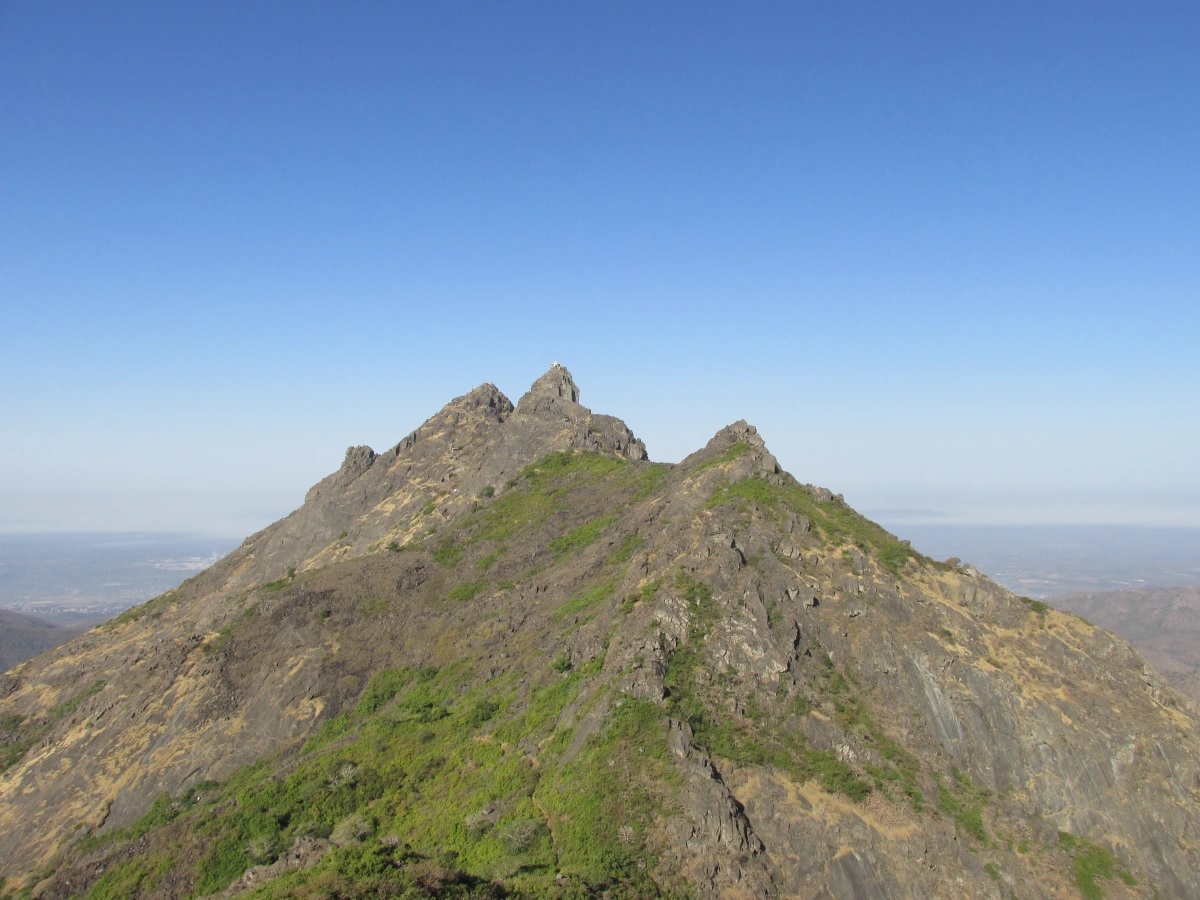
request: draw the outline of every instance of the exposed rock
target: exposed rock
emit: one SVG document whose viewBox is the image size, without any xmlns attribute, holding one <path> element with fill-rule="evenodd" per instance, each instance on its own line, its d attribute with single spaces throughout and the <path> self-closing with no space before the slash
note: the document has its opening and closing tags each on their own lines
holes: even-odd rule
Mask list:
<svg viewBox="0 0 1200 900">
<path fill-rule="evenodd" d="M 800 483 L 781 470 L 752 425 L 737 421 L 677 466 L 654 465 L 621 420 L 590 413 L 567 369 L 555 365 L 514 406 L 491 384 L 457 398 L 387 452 L 351 447 L 341 467 L 311 489 L 303 506 L 179 589 L 32 662 L 0 683 L 0 739 L 9 767 L 0 780 L 0 872 L 48 898 L 84 895 L 110 872 L 138 874 L 145 895 L 191 896 L 202 861 L 230 853 L 242 862 L 210 890 L 230 896 L 286 874 L 290 886 L 314 892 L 364 859 L 427 885 L 533 885 L 530 890 L 637 896 L 676 891 L 707 897 L 1071 897 L 1081 852 L 1112 863 L 1109 896 L 1200 897 L 1200 756 L 1196 712 L 1124 640 L 1066 614 L 1018 599 L 965 565 L 934 563 L 855 513 L 833 492 Z M 123 833 L 166 792 L 153 821 Z M 239 837 L 243 812 L 259 831 Z M 429 821 L 430 797 L 445 820 Z"/>
</svg>

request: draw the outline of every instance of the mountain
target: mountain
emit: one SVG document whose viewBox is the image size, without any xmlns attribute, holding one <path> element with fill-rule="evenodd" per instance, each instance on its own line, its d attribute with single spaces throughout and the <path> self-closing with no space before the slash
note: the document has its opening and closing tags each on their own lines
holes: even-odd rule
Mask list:
<svg viewBox="0 0 1200 900">
<path fill-rule="evenodd" d="M 1079 592 L 1055 597 L 1054 602 L 1058 607 L 1127 637 L 1173 687 L 1200 702 L 1200 586 L 1190 586 L 1145 588 L 1115 591 Z"/>
<path fill-rule="evenodd" d="M 0 671 L 5 671 L 51 648 L 63 643 L 79 633 L 80 629 L 64 628 L 37 618 L 0 609 Z"/>
<path fill-rule="evenodd" d="M 0 864 L 10 889 L 39 897 L 506 897 L 1200 897 L 1200 754 L 1196 708 L 1161 681 L 1127 642 L 1078 618 L 1003 590 L 965 565 L 935 562 L 850 509 L 840 497 L 785 474 L 752 425 L 736 422 L 678 465 L 655 464 L 622 421 L 583 408 L 573 377 L 557 363 L 514 405 L 491 384 L 456 399 L 387 452 L 351 447 L 341 467 L 310 490 L 302 507 L 181 586 L 5 676 L 0 688 Z"/>
</svg>

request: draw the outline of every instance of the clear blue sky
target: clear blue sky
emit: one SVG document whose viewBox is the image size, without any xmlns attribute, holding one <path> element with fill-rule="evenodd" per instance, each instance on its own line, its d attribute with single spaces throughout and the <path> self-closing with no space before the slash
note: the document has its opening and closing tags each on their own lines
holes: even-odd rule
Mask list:
<svg viewBox="0 0 1200 900">
<path fill-rule="evenodd" d="M 934 510 L 958 521 L 1200 523 L 1200 6 L 1194 2 L 620 3 L 0 2 L 0 529 L 179 527 L 247 534 L 289 511 L 352 443 L 387 448 L 452 397 L 490 380 L 515 400 L 554 359 L 570 366 L 591 409 L 624 417 L 656 459 L 676 461 L 738 417 L 754 422 L 789 472 L 833 489 L 863 510 Z"/>
</svg>

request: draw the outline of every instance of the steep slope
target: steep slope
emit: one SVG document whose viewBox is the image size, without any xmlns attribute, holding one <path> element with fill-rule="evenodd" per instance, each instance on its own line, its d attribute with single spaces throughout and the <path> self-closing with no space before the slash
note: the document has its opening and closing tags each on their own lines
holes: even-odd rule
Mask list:
<svg viewBox="0 0 1200 900">
<path fill-rule="evenodd" d="M 49 649 L 59 645 L 80 633 L 82 629 L 59 626 L 37 618 L 0 609 L 0 672 L 5 671 Z"/>
<path fill-rule="evenodd" d="M 515 407 L 489 385 L 456 400 L 388 453 L 352 448 L 342 468 L 312 489 L 304 506 L 189 583 L 7 677 L 2 704 L 10 766 L 0 786 L 0 842 L 5 876 L 43 896 L 189 896 L 220 892 L 259 896 L 627 896 L 986 897 L 1199 895 L 1200 755 L 1194 710 L 1153 675 L 1127 643 L 1078 619 L 1018 598 L 969 570 L 931 562 L 824 491 L 801 484 L 781 470 L 752 427 L 737 422 L 679 465 L 653 464 L 622 422 L 588 413 L 568 372 L 553 367 Z"/>
</svg>

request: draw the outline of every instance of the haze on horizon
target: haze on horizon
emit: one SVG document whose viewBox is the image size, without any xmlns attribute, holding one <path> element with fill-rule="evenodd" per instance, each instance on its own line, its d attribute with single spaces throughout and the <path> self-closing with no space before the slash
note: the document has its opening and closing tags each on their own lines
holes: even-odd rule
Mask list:
<svg viewBox="0 0 1200 900">
<path fill-rule="evenodd" d="M 248 535 L 299 505 L 307 488 L 337 467 L 348 444 L 387 448 L 452 398 L 490 380 L 515 400 L 555 358 L 570 367 L 590 409 L 624 418 L 657 460 L 676 461 L 740 417 L 754 423 L 784 467 L 802 480 L 830 487 L 863 511 L 911 521 L 1200 525 L 1200 353 L 1200 178 L 1200 7 L 1167 2 L 1150 10 L 1119 4 L 801 4 L 405 5 L 112 3 L 0 3 L 0 252 L 0 531 L 175 530 Z"/>
</svg>

